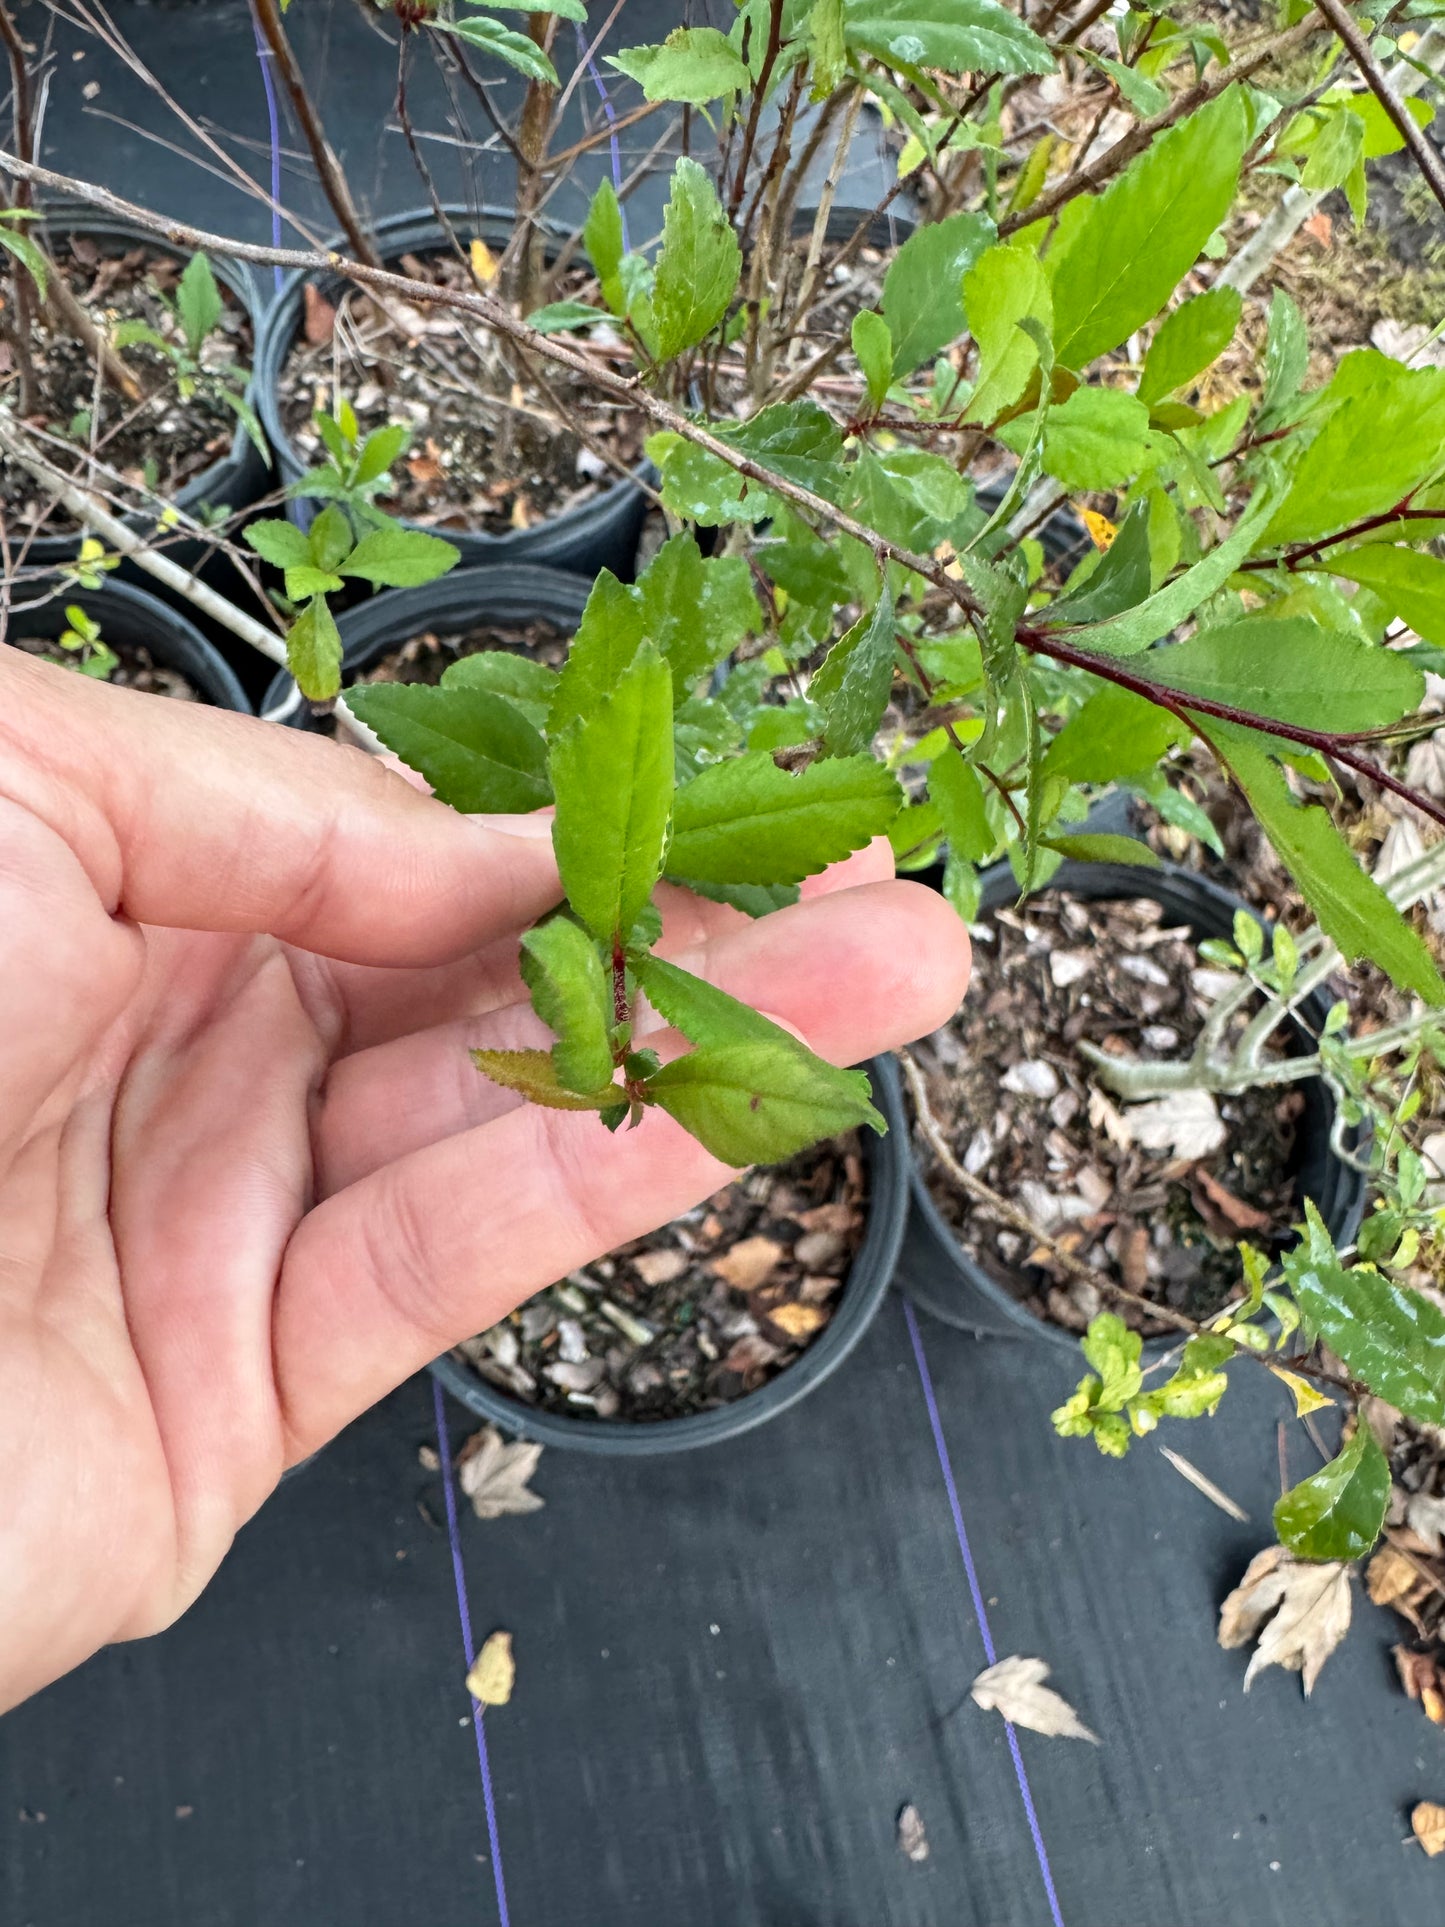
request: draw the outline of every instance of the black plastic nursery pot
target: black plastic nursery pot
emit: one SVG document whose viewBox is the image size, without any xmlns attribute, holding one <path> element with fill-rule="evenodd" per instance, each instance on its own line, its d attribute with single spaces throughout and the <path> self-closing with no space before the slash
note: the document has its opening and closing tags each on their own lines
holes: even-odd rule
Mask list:
<svg viewBox="0 0 1445 1927">
<path fill-rule="evenodd" d="M 935 1202 L 911 1149 L 911 1117 L 909 1131 L 912 1204 L 899 1266 L 903 1287 L 914 1304 L 950 1326 L 979 1336 L 1036 1339 L 1076 1353 L 1079 1335 L 1033 1315 L 988 1269 L 965 1251 Z M 1230 938 L 1237 909 L 1254 910 L 1235 894 L 1181 867 L 1167 864 L 1155 869 L 1116 864 L 1064 862 L 1046 886 L 1085 900 L 1148 898 L 1161 904 L 1169 918 L 1201 938 Z M 1365 1178 L 1335 1154 L 1330 1141 L 1335 1119 L 1335 1098 L 1323 1080 L 1314 1077 L 1293 1087 L 1302 1093 L 1305 1107 L 1297 1125 L 1293 1175 L 1297 1200 L 1312 1199 L 1338 1245 L 1351 1243 L 1358 1229 L 1367 1199 Z M 1007 864 L 1000 864 L 985 877 L 981 910 L 995 909 L 1016 899 L 1017 884 Z M 1299 1006 L 1305 1024 L 1317 1034 L 1334 1000 L 1323 986 Z M 1179 1341 L 1166 1335 L 1145 1339 L 1145 1355 L 1157 1354 Z M 1292 1023 L 1293 1035 L 1304 1041 L 1305 1029 Z"/>
<path fill-rule="evenodd" d="M 431 1363 L 430 1371 L 471 1413 L 510 1434 L 561 1448 L 625 1457 L 651 1456 L 717 1444 L 753 1430 L 799 1402 L 836 1371 L 862 1338 L 884 1301 L 897 1264 L 909 1209 L 908 1129 L 895 1062 L 881 1057 L 869 1063 L 874 1102 L 889 1122 L 887 1136 L 862 1133 L 869 1178 L 866 1228 L 829 1324 L 801 1356 L 762 1387 L 716 1409 L 680 1418 L 643 1422 L 575 1418 L 539 1411 L 488 1382 L 463 1356 L 449 1352 Z"/>
<path fill-rule="evenodd" d="M 13 612 L 10 631 L 15 638 L 51 640 L 59 637 L 69 625 L 65 610 L 75 604 L 100 625 L 103 640 L 110 644 L 144 647 L 156 663 L 182 675 L 205 703 L 247 714 L 253 713 L 236 675 L 217 649 L 178 611 L 146 591 L 112 577 L 98 591 L 65 586 L 60 594 L 38 606 Z"/>
<path fill-rule="evenodd" d="M 489 567 L 461 568 L 423 587 L 386 590 L 337 618 L 343 645 L 342 687 L 377 666 L 390 653 L 424 631 L 462 631 L 483 623 L 514 624 L 543 619 L 571 634 L 582 615 L 592 585 L 584 579 L 560 568 L 510 562 Z M 259 708 L 264 719 L 299 728 L 316 728 L 317 716 L 289 673 L 282 669 L 272 681 Z"/>
<path fill-rule="evenodd" d="M 268 490 L 270 471 L 245 429 L 238 424 L 228 449 L 177 493 L 174 504 L 182 513 L 199 518 L 202 509 L 244 510 Z M 39 233 L 48 244 L 75 234 L 91 241 L 105 254 L 120 255 L 141 244 L 152 253 L 169 254 L 181 262 L 189 258 L 183 249 L 172 248 L 153 232 L 88 208 L 72 206 L 47 207 Z M 252 329 L 253 370 L 259 353 L 263 329 L 262 307 L 248 268 L 217 255 L 209 260 L 217 282 L 245 311 Z M 54 567 L 74 558 L 84 537 L 82 532 L 48 534 L 42 531 L 26 546 L 26 562 Z M 165 553 L 184 568 L 195 570 L 203 564 L 210 551 L 204 538 L 166 538 Z M 138 515 L 127 518 L 130 525 L 142 533 L 153 526 L 151 519 Z M 121 566 L 127 577 L 135 572 L 128 561 Z M 256 400 L 254 373 L 249 398 Z M 11 530 L 12 546 L 22 532 Z"/>
<path fill-rule="evenodd" d="M 427 529 L 457 546 L 465 563 L 477 565 L 513 562 L 548 564 L 590 577 L 605 567 L 629 582 L 633 577 L 648 500 L 637 482 L 618 478 L 591 498 L 529 528 L 498 535 L 479 530 Z M 257 408 L 276 458 L 281 481 L 288 485 L 299 479 L 307 467 L 282 421 L 278 384 L 283 366 L 303 323 L 305 282 L 312 281 L 330 299 L 347 285 L 343 276 L 313 275 L 299 269 L 286 279 L 266 312 L 256 363 Z M 446 252 L 449 246 L 436 217 L 430 211 L 405 213 L 376 222 L 373 232 L 378 252 L 390 268 L 406 253 L 421 256 Z M 451 206 L 444 210 L 460 231 L 501 248 L 510 237 L 516 222 L 511 212 Z M 289 502 L 287 514 L 303 528 L 309 527 L 317 506 L 304 498 Z M 334 236 L 328 247 L 344 251 L 344 238 Z M 638 476 L 651 472 L 644 463 Z"/>
</svg>

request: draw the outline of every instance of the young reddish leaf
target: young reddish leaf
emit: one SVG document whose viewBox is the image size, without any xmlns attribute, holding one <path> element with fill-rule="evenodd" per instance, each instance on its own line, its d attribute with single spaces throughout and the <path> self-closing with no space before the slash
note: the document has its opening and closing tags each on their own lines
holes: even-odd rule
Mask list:
<svg viewBox="0 0 1445 1927">
<path fill-rule="evenodd" d="M 544 1107 L 577 1111 L 605 1111 L 626 1095 L 619 1087 L 609 1085 L 587 1093 L 574 1093 L 562 1085 L 552 1053 L 541 1050 L 500 1050 L 474 1049 L 471 1053 L 475 1066 L 494 1082 Z"/>
</svg>

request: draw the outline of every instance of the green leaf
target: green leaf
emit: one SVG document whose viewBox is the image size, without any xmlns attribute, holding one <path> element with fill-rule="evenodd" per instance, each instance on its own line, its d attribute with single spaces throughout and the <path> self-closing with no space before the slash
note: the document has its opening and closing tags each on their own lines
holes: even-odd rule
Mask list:
<svg viewBox="0 0 1445 1927">
<path fill-rule="evenodd" d="M 1372 590 L 1425 641 L 1445 646 L 1445 561 L 1419 550 L 1382 544 L 1365 544 L 1333 553 L 1321 565 L 1331 572 Z"/>
<path fill-rule="evenodd" d="M 779 769 L 766 752 L 758 751 L 707 769 L 676 793 L 669 873 L 723 883 L 793 883 L 822 870 L 888 830 L 902 795 L 893 776 L 866 756 L 828 758 L 791 775 Z"/>
<path fill-rule="evenodd" d="M 1044 468 L 1070 490 L 1086 491 L 1114 489 L 1129 481 L 1145 463 L 1149 448 L 1148 408 L 1135 397 L 1121 390 L 1084 385 L 1075 390 L 1061 406 L 1051 409 L 1044 427 Z"/>
<path fill-rule="evenodd" d="M 1306 192 L 1324 193 L 1343 184 L 1347 177 L 1364 157 L 1364 123 L 1360 117 L 1341 105 L 1325 114 L 1309 147 L 1308 158 L 1300 178 L 1300 185 Z"/>
<path fill-rule="evenodd" d="M 1113 81 L 1122 97 L 1138 116 L 1147 118 L 1159 113 L 1169 104 L 1170 96 L 1167 88 L 1134 68 L 1080 46 L 1079 51 L 1085 60 Z"/>
<path fill-rule="evenodd" d="M 811 1055 L 796 1038 L 760 1013 L 707 981 L 654 954 L 633 952 L 629 957 L 629 966 L 659 1017 L 697 1046 L 727 1046 L 749 1042 L 765 1042 Z"/>
<path fill-rule="evenodd" d="M 1445 438 L 1445 370 L 1409 368 L 1371 349 L 1359 349 L 1345 356 L 1328 386 L 1315 396 L 1308 421 L 1324 420 L 1293 470 L 1289 489 L 1264 534 L 1270 544 L 1313 540 L 1390 509 L 1440 469 Z"/>
<path fill-rule="evenodd" d="M 665 209 L 663 243 L 658 257 L 653 297 L 658 359 L 665 361 L 699 342 L 723 319 L 738 283 L 741 263 L 740 246 L 707 173 L 697 162 L 685 157 L 676 162 L 669 199 Z"/>
<path fill-rule="evenodd" d="M 870 407 L 875 410 L 881 407 L 891 386 L 894 354 L 891 333 L 882 315 L 875 310 L 865 309 L 854 316 L 851 325 L 851 346 L 865 379 Z"/>
<path fill-rule="evenodd" d="M 48 285 L 49 261 L 37 244 L 7 221 L 0 218 L 0 249 L 9 253 L 24 266 L 31 276 L 42 299 L 46 297 Z"/>
<path fill-rule="evenodd" d="M 1040 362 L 1037 340 L 1018 325 L 1023 318 L 1033 318 L 1047 332 L 1052 324 L 1052 298 L 1048 277 L 1034 250 L 1019 244 L 1002 244 L 987 248 L 967 271 L 961 294 L 969 328 L 978 347 L 978 370 L 966 419 L 987 425 L 1022 399 Z"/>
<path fill-rule="evenodd" d="M 1349 632 L 1325 628 L 1305 617 L 1277 618 L 1264 615 L 1198 631 L 1188 639 L 1152 651 L 1141 666 L 1142 674 L 1170 689 L 1207 698 L 1254 714 L 1332 733 L 1351 733 L 1389 725 L 1417 708 L 1424 695 L 1423 677 L 1404 655 L 1374 645 Z"/>
<path fill-rule="evenodd" d="M 344 586 L 340 576 L 314 567 L 307 562 L 285 570 L 285 594 L 292 603 L 300 603 L 313 596 L 323 595 L 340 589 Z"/>
<path fill-rule="evenodd" d="M 1159 867 L 1160 859 L 1147 844 L 1136 838 L 1125 835 L 1104 833 L 1071 835 L 1051 833 L 1042 839 L 1045 847 L 1066 858 L 1077 861 L 1121 864 L 1140 867 Z"/>
<path fill-rule="evenodd" d="M 630 587 L 624 585 L 605 568 L 597 575 L 555 689 L 549 727 L 554 736 L 582 716 L 593 712 L 635 657 L 644 637 L 641 605 Z"/>
<path fill-rule="evenodd" d="M 445 540 L 417 531 L 397 527 L 372 531 L 365 535 L 340 566 L 341 575 L 367 580 L 377 586 L 408 587 L 425 585 L 451 570 L 460 558 L 457 548 Z"/>
<path fill-rule="evenodd" d="M 1298 393 L 1308 367 L 1308 339 L 1305 323 L 1298 307 L 1284 290 L 1276 289 L 1271 300 L 1268 322 L 1265 359 L 1265 383 L 1262 401 L 1262 420 L 1291 401 Z"/>
<path fill-rule="evenodd" d="M 1133 775 L 1136 771 L 1153 770 L 1171 748 L 1188 739 L 1186 730 L 1173 715 L 1130 691 L 1107 684 L 1095 692 L 1051 741 L 1042 759 L 1041 778 L 1077 782 L 1103 783 Z"/>
<path fill-rule="evenodd" d="M 957 747 L 950 743 L 929 767 L 929 796 L 938 807 L 941 825 L 950 853 L 970 864 L 982 863 L 992 856 L 999 839 L 989 824 L 981 782 L 975 770 L 964 759 Z"/>
<path fill-rule="evenodd" d="M 847 51 L 845 37 L 843 0 L 813 0 L 807 19 L 807 30 L 813 75 L 810 99 L 816 103 L 836 91 L 841 84 L 846 64 Z"/>
<path fill-rule="evenodd" d="M 1311 1203 L 1308 1235 L 1282 1262 L 1297 1304 L 1314 1333 L 1372 1393 L 1416 1419 L 1432 1424 L 1445 1424 L 1445 1314 L 1421 1294 L 1391 1280 L 1369 1264 L 1341 1265 Z"/>
<path fill-rule="evenodd" d="M 1274 1525 L 1281 1543 L 1298 1558 L 1309 1560 L 1351 1560 L 1363 1557 L 1373 1547 L 1383 1527 L 1391 1483 L 1389 1464 L 1368 1423 L 1357 1419 L 1354 1437 L 1329 1464 L 1284 1495 L 1274 1506 Z"/>
<path fill-rule="evenodd" d="M 488 4 L 501 10 L 529 13 L 549 13 L 579 24 L 585 24 L 587 19 L 585 0 L 488 0 Z M 478 0 L 471 0 L 472 5 Z"/>
<path fill-rule="evenodd" d="M 1134 503 L 1119 526 L 1113 541 L 1078 587 L 1070 589 L 1048 608 L 1052 622 L 1088 623 L 1106 620 L 1137 606 L 1150 592 L 1152 577 L 1152 559 L 1150 547 L 1150 502 L 1141 500 Z"/>
<path fill-rule="evenodd" d="M 933 68 L 950 74 L 981 73 L 1020 74 L 1049 72 L 1055 63 L 1047 46 L 1016 14 L 994 0 L 845 0 L 844 27 L 847 46 L 900 69 Z"/>
<path fill-rule="evenodd" d="M 772 404 L 735 429 L 727 431 L 724 438 L 746 454 L 795 483 L 824 495 L 839 486 L 843 449 L 842 433 L 834 419 L 816 401 L 804 401 Z"/>
<path fill-rule="evenodd" d="M 539 731 L 546 728 L 558 680 L 557 672 L 523 654 L 505 650 L 481 651 L 453 662 L 442 672 L 441 687 L 482 690 L 510 701 Z"/>
<path fill-rule="evenodd" d="M 1239 784 L 1275 850 L 1291 872 L 1320 925 L 1349 962 L 1368 956 L 1403 989 L 1413 990 L 1431 1004 L 1445 1003 L 1445 987 L 1422 939 L 1373 880 L 1364 873 L 1323 807 L 1296 803 L 1278 766 L 1252 733 L 1210 719 L 1207 733 Z"/>
<path fill-rule="evenodd" d="M 530 79 L 554 86 L 558 84 L 558 76 L 549 58 L 530 37 L 507 27 L 484 14 L 453 22 L 434 18 L 429 22 L 434 29 L 452 33 L 486 54 L 501 60 Z"/>
<path fill-rule="evenodd" d="M 675 101 L 699 106 L 723 96 L 748 90 L 750 83 L 749 71 L 727 36 L 714 27 L 676 27 L 660 45 L 633 47 L 608 58 L 608 64 L 638 82 L 649 101 Z"/>
<path fill-rule="evenodd" d="M 1055 353 L 1060 364 L 1077 370 L 1117 347 L 1159 311 L 1230 209 L 1235 193 L 1246 139 L 1246 117 L 1240 89 L 1234 86 L 1174 128 L 1157 137 L 1109 188 L 1062 230 L 1047 259 L 1053 283 Z"/>
<path fill-rule="evenodd" d="M 197 251 L 188 263 L 177 284 L 176 297 L 177 312 L 192 356 L 198 357 L 205 340 L 220 320 L 222 312 L 222 298 L 209 262 L 203 253 Z"/>
<path fill-rule="evenodd" d="M 1137 392 L 1141 401 L 1154 403 L 1188 385 L 1223 352 L 1235 334 L 1242 310 L 1242 296 L 1236 288 L 1222 285 L 1190 299 L 1167 315 L 1150 342 Z"/>
<path fill-rule="evenodd" d="M 1161 1416 L 1186 1419 L 1206 1416 L 1215 1410 L 1228 1384 L 1227 1376 L 1222 1367 L 1234 1354 L 1234 1345 L 1228 1336 L 1203 1332 L 1192 1337 L 1186 1342 L 1177 1371 L 1146 1398 Z"/>
<path fill-rule="evenodd" d="M 559 1083 L 571 1092 L 588 1093 L 611 1084 L 614 1073 L 611 1038 L 614 1019 L 611 977 L 594 942 L 570 917 L 556 914 L 523 935 L 520 946 L 520 969 L 536 1013 L 558 1038 L 552 1052 Z"/>
<path fill-rule="evenodd" d="M 1103 1410 L 1121 1410 L 1127 1401 L 1138 1393 L 1142 1385 L 1141 1355 L 1142 1335 L 1128 1327 L 1116 1314 L 1102 1313 L 1091 1319 L 1081 1345 L 1085 1358 L 1099 1378 L 1101 1386 L 1094 1403 Z"/>
<path fill-rule="evenodd" d="M 887 1124 L 871 1103 L 867 1072 L 835 1069 L 788 1039 L 784 1042 L 756 1041 L 700 1047 L 664 1066 L 647 1084 L 648 1095 L 724 1163 L 737 1167 L 776 1162 L 793 1155 L 815 1141 L 867 1124 L 884 1133 Z"/>
<path fill-rule="evenodd" d="M 527 318 L 528 324 L 543 336 L 595 326 L 606 318 L 603 311 L 588 303 L 575 300 L 565 300 L 545 305 L 533 311 Z"/>
<path fill-rule="evenodd" d="M 319 596 L 309 602 L 293 623 L 286 637 L 287 665 L 303 694 L 313 702 L 329 701 L 339 693 L 342 652 L 341 638 L 324 598 Z"/>
<path fill-rule="evenodd" d="M 1226 583 L 1255 544 L 1277 498 L 1262 490 L 1256 495 L 1229 537 L 1194 565 L 1126 613 L 1087 629 L 1079 639 L 1093 652 L 1114 657 L 1128 657 L 1139 653 L 1187 619 Z"/>
<path fill-rule="evenodd" d="M 600 942 L 623 942 L 647 902 L 662 871 L 673 794 L 672 685 L 667 665 L 652 644 L 645 641 L 607 694 L 552 742 L 550 763 L 557 808 L 552 837 L 563 887 L 573 909 Z"/>
<path fill-rule="evenodd" d="M 800 894 L 797 886 L 789 884 L 765 885 L 716 883 L 669 873 L 666 880 L 707 900 L 724 904 L 756 919 L 798 902 Z"/>
<path fill-rule="evenodd" d="M 406 448 L 410 439 L 410 429 L 405 423 L 385 424 L 368 434 L 357 457 L 354 480 L 359 487 L 379 480 L 390 468 Z"/>
<path fill-rule="evenodd" d="M 309 564 L 324 572 L 334 574 L 353 548 L 354 540 L 350 523 L 342 508 L 329 503 L 316 517 L 307 533 Z"/>
<path fill-rule="evenodd" d="M 995 224 L 982 214 L 964 212 L 916 229 L 898 250 L 888 268 L 883 285 L 881 306 L 893 343 L 893 373 L 900 379 L 934 356 L 965 331 L 962 278 L 996 237 Z"/>
<path fill-rule="evenodd" d="M 604 299 L 615 314 L 626 313 L 626 297 L 619 274 L 624 251 L 623 225 L 619 201 L 611 181 L 604 177 L 593 196 L 583 230 L 584 248 L 594 271 L 597 275 Z"/>
<path fill-rule="evenodd" d="M 834 646 L 809 684 L 809 696 L 825 710 L 824 746 L 827 756 L 850 757 L 869 749 L 886 709 L 893 678 L 895 622 L 894 599 L 886 582 L 871 614 L 859 619 Z"/>
<path fill-rule="evenodd" d="M 356 685 L 348 692 L 349 707 L 410 767 L 420 773 L 440 799 L 461 812 L 520 813 L 536 809 L 551 801 L 545 742 L 533 724 L 507 700 L 483 689 L 419 684 L 373 683 Z"/>
<path fill-rule="evenodd" d="M 609 1084 L 589 1093 L 578 1094 L 562 1085 L 552 1052 L 540 1050 L 503 1050 L 473 1049 L 470 1054 L 476 1067 L 494 1082 L 544 1107 L 575 1111 L 606 1111 L 620 1100 L 626 1115 L 626 1095 L 620 1086 Z"/>
<path fill-rule="evenodd" d="M 642 634 L 648 635 L 670 666 L 676 697 L 681 701 L 696 682 L 732 651 L 745 636 L 761 629 L 762 618 L 747 561 L 739 555 L 704 559 L 692 535 L 682 532 L 669 538 L 654 557 L 632 591 L 641 611 Z"/>
<path fill-rule="evenodd" d="M 312 556 L 306 534 L 292 523 L 281 519 L 267 519 L 250 523 L 243 532 L 243 539 L 264 561 L 278 568 L 294 568 L 308 565 Z"/>
</svg>

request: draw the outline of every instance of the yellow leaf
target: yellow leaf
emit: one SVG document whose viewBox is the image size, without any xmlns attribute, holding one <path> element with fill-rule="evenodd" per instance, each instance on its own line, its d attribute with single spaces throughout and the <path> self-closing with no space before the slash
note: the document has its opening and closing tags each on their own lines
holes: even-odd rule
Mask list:
<svg viewBox="0 0 1445 1927">
<path fill-rule="evenodd" d="M 1275 1365 L 1270 1365 L 1267 1369 L 1291 1391 L 1295 1401 L 1296 1417 L 1302 1417 L 1330 1406 L 1333 1402 L 1301 1377 Z"/>
<path fill-rule="evenodd" d="M 816 1305 L 789 1302 L 782 1304 L 769 1311 L 767 1316 L 793 1339 L 805 1337 L 817 1331 L 825 1321 L 825 1313 Z"/>
<path fill-rule="evenodd" d="M 1118 533 L 1117 526 L 1101 513 L 1088 508 L 1082 508 L 1081 515 L 1088 533 L 1095 547 L 1101 551 L 1108 551 Z"/>
<path fill-rule="evenodd" d="M 470 266 L 475 279 L 481 286 L 487 286 L 494 281 L 498 272 L 499 263 L 497 258 L 482 239 L 474 238 L 470 244 Z"/>
<path fill-rule="evenodd" d="M 515 1664 L 512 1651 L 512 1635 L 505 1631 L 497 1631 L 486 1640 L 467 1675 L 466 1686 L 475 1699 L 487 1706 L 500 1706 L 509 1703 L 515 1679 Z"/>
<path fill-rule="evenodd" d="M 1418 1803 L 1411 1813 L 1411 1825 L 1416 1838 L 1429 1857 L 1434 1857 L 1445 1851 L 1445 1805 L 1427 1801 Z"/>
</svg>

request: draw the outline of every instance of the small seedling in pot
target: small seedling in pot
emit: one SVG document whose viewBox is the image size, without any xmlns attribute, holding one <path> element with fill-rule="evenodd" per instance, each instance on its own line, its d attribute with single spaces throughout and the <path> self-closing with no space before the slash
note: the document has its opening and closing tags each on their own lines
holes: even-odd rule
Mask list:
<svg viewBox="0 0 1445 1927">
<path fill-rule="evenodd" d="M 157 295 L 174 319 L 176 334 L 164 334 L 141 320 L 122 320 L 111 333 L 112 344 L 121 351 L 142 344 L 166 360 L 181 401 L 203 392 L 232 409 L 263 460 L 269 465 L 270 453 L 259 421 L 247 394 L 248 372 L 233 361 L 205 355 L 211 338 L 223 341 L 219 328 L 224 311 L 222 294 L 205 254 L 197 251 L 180 275 L 174 298 L 158 287 Z M 88 412 L 78 438 L 89 437 L 90 427 Z"/>
<path fill-rule="evenodd" d="M 63 653 L 51 658 L 85 675 L 100 680 L 107 680 L 119 665 L 119 657 L 103 640 L 100 624 L 78 605 L 68 605 L 65 610 L 67 626 L 57 639 L 57 649 Z"/>
</svg>

